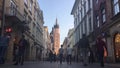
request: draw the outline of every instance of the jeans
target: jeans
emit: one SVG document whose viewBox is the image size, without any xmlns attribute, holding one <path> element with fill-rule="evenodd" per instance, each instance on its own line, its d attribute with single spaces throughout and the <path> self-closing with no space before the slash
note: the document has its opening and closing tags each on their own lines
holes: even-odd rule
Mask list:
<svg viewBox="0 0 120 68">
<path fill-rule="evenodd" d="M 5 60 L 5 53 L 6 55 L 7 46 L 0 46 L 0 63 L 3 64 Z"/>
<path fill-rule="evenodd" d="M 60 64 L 62 64 L 63 56 L 63 54 L 60 54 Z"/>
<path fill-rule="evenodd" d="M 19 50 L 18 55 L 17 54 L 16 58 L 17 56 L 16 61 L 15 63 L 16 65 L 20 63 L 22 66 L 24 62 L 24 50 Z"/>
<path fill-rule="evenodd" d="M 71 64 L 72 56 L 73 55 L 68 55 L 67 58 L 67 63 L 70 64 Z"/>
<path fill-rule="evenodd" d="M 98 51 L 98 55 L 99 61 L 102 67 L 103 65 L 104 67 L 104 50 L 100 50 L 102 51 Z"/>
<path fill-rule="evenodd" d="M 87 64 L 88 62 L 88 48 L 81 48 L 81 52 L 83 59 L 83 64 Z"/>
</svg>

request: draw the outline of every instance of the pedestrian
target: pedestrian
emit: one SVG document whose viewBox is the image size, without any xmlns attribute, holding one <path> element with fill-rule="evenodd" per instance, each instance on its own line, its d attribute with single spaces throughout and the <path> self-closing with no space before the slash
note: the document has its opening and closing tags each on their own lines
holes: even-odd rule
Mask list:
<svg viewBox="0 0 120 68">
<path fill-rule="evenodd" d="M 97 48 L 97 52 L 100 63 L 101 67 L 104 67 L 104 50 L 105 48 L 107 52 L 107 47 L 106 43 L 102 40 L 102 36 L 99 36 L 97 39 L 96 44 Z"/>
<path fill-rule="evenodd" d="M 88 60 L 88 55 L 89 45 L 89 41 L 86 36 L 87 35 L 83 34 L 83 37 L 81 41 L 80 48 L 80 52 L 83 58 L 83 65 L 86 66 L 87 66 Z"/>
<path fill-rule="evenodd" d="M 62 64 L 63 58 L 63 53 L 64 49 L 63 51 L 63 45 L 61 45 L 61 48 L 59 50 L 59 54 L 60 60 L 60 64 Z"/>
<path fill-rule="evenodd" d="M 18 42 L 17 37 L 15 37 L 13 45 L 13 60 L 15 63 L 18 55 Z"/>
<path fill-rule="evenodd" d="M 9 42 L 10 36 L 6 34 L 0 37 L 0 64 L 4 64 L 5 60 L 5 55 L 7 50 L 8 44 L 9 46 Z"/>
<path fill-rule="evenodd" d="M 18 45 L 14 43 L 13 48 L 13 61 L 16 62 L 18 55 L 18 49 L 19 49 Z"/>
<path fill-rule="evenodd" d="M 67 63 L 70 64 L 71 64 L 72 56 L 72 47 L 71 49 L 69 45 L 68 44 L 67 53 Z"/>
<path fill-rule="evenodd" d="M 94 62 L 94 57 L 93 52 L 90 47 L 88 54 L 89 58 L 89 64 Z"/>
<path fill-rule="evenodd" d="M 17 60 L 16 61 L 14 65 L 18 65 L 20 63 L 22 66 L 24 64 L 24 60 L 25 48 L 26 47 L 28 42 L 26 41 L 28 40 L 26 40 L 24 35 L 22 35 L 22 37 L 19 42 L 18 47 L 19 47 Z"/>
<path fill-rule="evenodd" d="M 54 63 L 56 60 L 56 54 L 57 53 L 53 52 L 53 57 Z"/>
<path fill-rule="evenodd" d="M 49 55 L 49 60 L 52 64 L 53 58 L 53 54 L 52 50 L 50 50 Z"/>
</svg>

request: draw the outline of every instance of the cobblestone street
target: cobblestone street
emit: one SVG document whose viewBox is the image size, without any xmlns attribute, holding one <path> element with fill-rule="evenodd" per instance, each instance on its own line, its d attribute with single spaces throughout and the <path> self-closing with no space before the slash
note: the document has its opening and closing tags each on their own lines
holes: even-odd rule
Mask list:
<svg viewBox="0 0 120 68">
<path fill-rule="evenodd" d="M 87 66 L 86 67 L 79 63 L 73 63 L 70 65 L 69 65 L 65 62 L 62 64 L 60 64 L 56 62 L 51 63 L 49 62 L 25 62 L 25 64 L 23 66 L 19 65 L 15 66 L 9 63 L 8 64 L 0 65 L 0 68 L 101 68 L 99 64 L 95 63 L 94 64 L 90 64 Z M 120 68 L 120 65 L 118 64 L 119 65 L 115 64 L 117 65 L 113 64 L 105 64 L 105 67 L 103 68 Z"/>
</svg>

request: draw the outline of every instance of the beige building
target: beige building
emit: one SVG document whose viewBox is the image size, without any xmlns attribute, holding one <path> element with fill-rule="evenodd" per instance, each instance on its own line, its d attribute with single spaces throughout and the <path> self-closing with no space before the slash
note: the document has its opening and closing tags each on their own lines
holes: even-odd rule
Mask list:
<svg viewBox="0 0 120 68">
<path fill-rule="evenodd" d="M 4 27 L 6 30 L 8 27 L 12 29 L 11 35 L 10 42 L 8 49 L 7 58 L 8 61 L 12 61 L 13 55 L 12 56 L 13 50 L 13 45 L 15 40 L 18 44 L 18 42 L 22 34 L 26 35 L 25 36 L 25 37 L 29 43 L 29 44 L 26 48 L 25 55 L 25 59 L 28 60 L 35 60 L 40 57 L 40 54 L 41 50 L 40 50 L 43 44 L 42 42 L 43 34 L 43 25 L 44 23 L 43 18 L 43 14 L 41 10 L 37 1 L 38 0 L 4 0 L 5 1 L 4 10 L 5 14 L 4 14 L 5 18 Z M 3 8 L 1 8 L 3 5 L 3 3 L 1 2 L 0 3 L 0 10 L 3 11 Z M 2 16 L 3 13 L 1 11 L 0 14 L 0 19 L 1 21 L 3 17 Z M 0 0 L 0 1 L 3 1 L 3 0 Z"/>
<path fill-rule="evenodd" d="M 66 51 L 67 53 L 66 49 L 67 50 L 68 38 L 66 36 L 63 42 L 63 47 L 64 51 L 63 55 L 66 57 L 67 56 Z"/>
<path fill-rule="evenodd" d="M 44 32 L 43 39 L 44 37 L 43 46 L 44 44 L 42 54 L 42 59 L 46 60 L 49 56 L 49 52 L 51 49 L 51 43 L 50 36 L 48 31 L 48 27 L 46 26 L 44 26 Z"/>
<path fill-rule="evenodd" d="M 67 47 L 69 44 L 70 48 L 72 48 L 73 50 L 74 46 L 75 42 L 74 33 L 74 28 L 70 29 L 69 29 L 68 33 L 67 37 L 68 35 L 68 40 Z M 72 51 L 72 57 L 75 56 L 75 50 Z"/>
<path fill-rule="evenodd" d="M 67 37 L 68 35 L 68 41 L 67 45 L 69 45 L 72 49 L 73 47 L 75 42 L 74 37 L 74 28 L 70 29 L 69 29 L 68 33 Z"/>
</svg>

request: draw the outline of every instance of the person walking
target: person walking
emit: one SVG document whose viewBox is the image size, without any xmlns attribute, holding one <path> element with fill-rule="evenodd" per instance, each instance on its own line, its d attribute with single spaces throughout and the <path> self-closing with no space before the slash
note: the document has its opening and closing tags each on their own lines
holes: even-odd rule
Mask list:
<svg viewBox="0 0 120 68">
<path fill-rule="evenodd" d="M 0 37 L 0 64 L 4 64 L 5 62 L 5 56 L 7 49 L 7 48 L 9 44 L 9 40 L 10 36 L 5 34 L 5 35 Z"/>
<path fill-rule="evenodd" d="M 94 62 L 94 57 L 93 52 L 90 47 L 88 54 L 89 58 L 89 64 Z"/>
<path fill-rule="evenodd" d="M 16 62 L 17 61 L 18 53 L 18 45 L 15 43 L 14 42 L 13 49 L 13 62 Z"/>
<path fill-rule="evenodd" d="M 52 64 L 53 58 L 53 54 L 52 50 L 50 50 L 49 55 L 49 60 Z"/>
<path fill-rule="evenodd" d="M 61 48 L 59 50 L 59 54 L 60 60 L 60 64 L 62 64 L 63 56 L 63 45 L 61 45 Z"/>
<path fill-rule="evenodd" d="M 89 45 L 89 41 L 86 36 L 87 35 L 83 34 L 83 37 L 81 41 L 80 48 L 80 52 L 83 58 L 83 65 L 86 66 L 87 66 L 88 61 L 88 57 Z"/>
<path fill-rule="evenodd" d="M 56 54 L 53 50 L 53 59 L 55 63 L 56 61 Z"/>
<path fill-rule="evenodd" d="M 22 66 L 24 63 L 24 58 L 25 48 L 27 45 L 27 40 L 26 40 L 24 35 L 22 35 L 22 38 L 20 40 L 18 46 L 19 44 L 18 48 L 19 46 L 18 52 L 18 56 L 16 61 L 14 65 L 18 65 L 19 62 Z"/>
<path fill-rule="evenodd" d="M 68 44 L 67 53 L 67 63 L 70 64 L 71 64 L 72 56 L 72 47 L 71 49 L 69 45 Z"/>
<path fill-rule="evenodd" d="M 18 42 L 17 37 L 14 38 L 13 49 L 13 62 L 15 62 L 18 56 Z"/>
<path fill-rule="evenodd" d="M 104 50 L 105 48 L 107 52 L 107 46 L 105 42 L 103 41 L 101 36 L 100 35 L 97 39 L 96 44 L 97 48 L 97 52 L 100 63 L 101 67 L 104 67 Z"/>
</svg>

